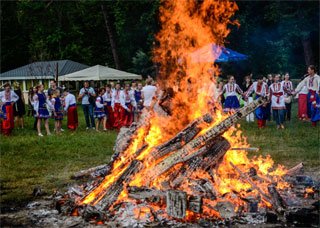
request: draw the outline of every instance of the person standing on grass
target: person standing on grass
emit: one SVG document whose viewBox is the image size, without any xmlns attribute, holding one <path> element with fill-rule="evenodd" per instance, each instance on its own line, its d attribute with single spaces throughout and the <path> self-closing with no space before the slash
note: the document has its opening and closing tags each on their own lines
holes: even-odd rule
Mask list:
<svg viewBox="0 0 320 228">
<path fill-rule="evenodd" d="M 15 82 L 14 85 L 14 92 L 18 95 L 19 99 L 15 103 L 13 107 L 13 113 L 15 121 L 15 124 L 18 129 L 19 127 L 19 122 L 22 129 L 24 129 L 24 120 L 23 115 L 25 115 L 25 102 L 24 97 L 22 93 L 20 88 L 20 84 L 17 82 Z"/>
<path fill-rule="evenodd" d="M 64 112 L 67 113 L 67 127 L 73 131 L 75 131 L 78 126 L 78 116 L 76 104 L 76 100 L 75 96 L 65 89 L 64 92 L 65 101 L 63 102 L 65 103 Z"/>
<path fill-rule="evenodd" d="M 112 107 L 114 116 L 114 120 L 113 127 L 116 128 L 121 129 L 119 128 L 120 124 L 121 106 L 120 99 L 120 95 L 121 91 L 120 88 L 121 88 L 119 83 L 116 84 L 116 89 L 112 94 Z"/>
<path fill-rule="evenodd" d="M 132 93 L 130 93 L 130 85 L 128 84 L 126 84 L 124 89 L 120 94 L 121 112 L 121 118 L 120 125 L 119 129 L 124 126 L 130 126 L 133 122 L 133 108 L 137 108 L 136 102 L 134 97 Z"/>
<path fill-rule="evenodd" d="M 269 93 L 268 86 L 263 80 L 263 76 L 261 75 L 257 77 L 257 80 L 259 81 L 253 82 L 253 83 L 249 89 L 244 93 L 246 101 L 248 101 L 248 98 L 254 91 L 256 95 L 255 97 L 255 100 L 259 98 L 260 97 L 268 97 Z M 260 129 L 264 128 L 266 125 L 266 119 L 267 115 L 266 104 L 264 104 L 254 111 L 257 119 L 258 127 Z"/>
<path fill-rule="evenodd" d="M 151 105 L 153 97 L 156 95 L 157 88 L 151 84 L 153 83 L 153 78 L 148 78 L 146 81 L 146 87 L 145 85 L 141 91 L 141 96 L 143 100 L 143 106 L 148 110 L 152 109 L 151 108 Z"/>
<path fill-rule="evenodd" d="M 104 102 L 104 109 L 107 116 L 107 120 L 106 123 L 105 128 L 110 129 L 110 130 L 113 129 L 114 120 L 114 116 L 112 106 L 112 95 L 111 86 L 107 84 L 106 91 L 102 97 Z"/>
<path fill-rule="evenodd" d="M 27 116 L 30 117 L 28 116 L 33 116 L 33 110 L 34 112 L 33 107 L 32 100 L 33 94 L 32 96 L 33 91 L 33 87 L 30 87 L 29 91 L 28 92 L 28 111 Z"/>
<path fill-rule="evenodd" d="M 273 113 L 273 118 L 276 123 L 277 127 L 277 129 L 285 129 L 284 125 L 284 121 L 285 117 L 284 118 L 285 112 L 285 94 L 286 94 L 290 93 L 284 88 L 284 83 L 280 81 L 280 75 L 276 75 L 274 78 L 274 83 L 269 87 L 271 106 Z"/>
<path fill-rule="evenodd" d="M 63 117 L 63 110 L 62 101 L 60 97 L 60 90 L 56 90 L 54 95 L 51 96 L 53 96 L 51 100 L 52 106 L 54 107 L 53 111 L 53 115 L 52 117 L 55 121 L 55 130 L 57 134 L 61 134 L 62 123 Z"/>
<path fill-rule="evenodd" d="M 299 83 L 295 91 L 294 95 L 295 95 L 300 91 L 302 90 L 304 86 L 306 86 L 308 90 L 307 101 L 307 114 L 310 119 L 312 123 L 312 128 L 316 128 L 317 123 L 320 119 L 320 97 L 319 93 L 320 85 L 320 77 L 315 72 L 315 67 L 311 64 L 308 68 L 308 72 L 309 76 L 306 77 L 303 81 Z"/>
<path fill-rule="evenodd" d="M 0 118 L 3 119 L 2 126 L 2 130 L 5 136 L 9 136 L 12 135 L 12 132 L 14 128 L 14 124 L 13 107 L 14 103 L 18 101 L 19 97 L 16 93 L 11 90 L 11 87 L 9 83 L 5 83 L 3 87 L 4 87 L 4 91 L 0 91 L 0 104 L 2 105 L 1 110 L 1 114 Z"/>
<path fill-rule="evenodd" d="M 96 131 L 99 132 L 99 130 L 101 122 L 101 121 L 103 122 L 102 126 L 103 124 L 104 131 L 106 131 L 106 115 L 104 107 L 104 101 L 102 96 L 104 95 L 105 91 L 104 87 L 99 90 L 100 92 L 97 97 L 96 100 L 94 114 L 94 118 L 97 119 L 96 126 Z"/>
<path fill-rule="evenodd" d="M 227 98 L 226 98 L 223 111 L 226 112 L 237 111 L 239 108 L 240 110 L 240 104 L 236 94 L 238 94 L 242 95 L 243 93 L 243 92 L 240 88 L 235 82 L 234 76 L 230 75 L 228 77 L 228 83 L 225 85 L 224 86 L 222 91 L 220 95 L 222 95 L 222 97 L 225 93 Z"/>
<path fill-rule="evenodd" d="M 142 95 L 141 97 L 142 93 L 142 84 L 143 83 L 139 82 L 137 87 L 134 91 L 134 96 L 137 106 L 137 107 L 134 111 L 134 121 L 137 122 L 139 121 L 141 114 L 143 106 Z"/>
<path fill-rule="evenodd" d="M 297 95 L 298 101 L 298 118 L 303 121 L 308 120 L 307 111 L 307 102 L 308 90 L 307 86 L 304 85 L 300 91 Z M 308 75 L 308 73 L 301 78 L 301 81 L 305 79 Z"/>
<path fill-rule="evenodd" d="M 285 94 L 285 107 L 286 105 L 285 114 L 285 120 L 291 121 L 291 108 L 292 98 L 292 94 L 294 91 L 293 83 L 290 80 L 290 76 L 288 72 L 286 72 L 284 78 L 285 78 L 284 81 L 282 81 L 285 91 L 288 91 Z"/>
<path fill-rule="evenodd" d="M 92 129 L 95 129 L 95 121 L 93 117 L 93 111 L 95 100 L 96 95 L 94 89 L 91 87 L 89 87 L 89 81 L 85 81 L 84 84 L 84 86 L 80 91 L 78 98 L 82 99 L 82 106 L 86 122 L 86 130 L 90 129 L 90 122 L 91 124 Z"/>
<path fill-rule="evenodd" d="M 35 114 L 36 112 L 37 124 L 38 136 L 42 137 L 43 135 L 41 132 L 41 123 L 43 119 L 45 123 L 45 126 L 47 132 L 47 135 L 51 135 L 49 127 L 49 120 L 50 116 L 48 110 L 48 108 L 54 109 L 53 108 L 48 98 L 44 93 L 43 91 L 44 89 L 43 85 L 38 85 L 37 88 L 37 92 L 34 96 L 33 98 L 34 104 Z"/>
<path fill-rule="evenodd" d="M 253 83 L 251 79 L 251 75 L 250 77 L 249 75 L 245 77 L 245 82 L 243 84 L 242 90 L 245 91 L 246 91 L 250 88 Z M 249 122 L 254 122 L 254 113 L 252 112 L 246 116 L 246 121 Z M 253 97 L 251 93 L 248 97 L 248 101 L 244 101 L 244 106 L 246 106 L 251 103 L 253 102 Z"/>
<path fill-rule="evenodd" d="M 32 87 L 32 92 L 30 94 L 30 99 L 29 97 L 32 107 L 32 115 L 33 115 L 35 119 L 34 121 L 34 125 L 33 130 L 37 131 L 37 126 L 38 118 L 36 116 L 36 112 L 34 108 L 34 101 L 33 99 L 36 94 L 37 94 L 37 90 L 38 91 L 36 86 Z"/>
</svg>

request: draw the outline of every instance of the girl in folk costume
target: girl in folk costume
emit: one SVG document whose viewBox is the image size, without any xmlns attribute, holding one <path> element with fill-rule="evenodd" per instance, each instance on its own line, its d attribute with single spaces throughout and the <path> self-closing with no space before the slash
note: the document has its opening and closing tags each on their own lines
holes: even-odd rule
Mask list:
<svg viewBox="0 0 320 228">
<path fill-rule="evenodd" d="M 105 114 L 107 115 L 107 119 L 106 123 L 105 128 L 109 129 L 113 129 L 114 119 L 114 115 L 112 107 L 112 92 L 111 87 L 109 84 L 106 88 L 106 91 L 102 97 L 104 102 L 104 106 Z"/>
<path fill-rule="evenodd" d="M 264 82 L 263 81 L 263 76 L 258 76 L 258 81 L 253 83 L 247 92 L 245 92 L 246 102 L 248 99 L 249 95 L 251 95 L 254 91 L 256 95 L 255 97 L 255 100 L 259 98 L 260 97 L 268 96 L 269 92 L 268 89 L 268 85 Z M 264 104 L 254 111 L 256 116 L 259 129 L 264 128 L 266 125 L 266 119 L 267 115 L 266 104 Z"/>
<path fill-rule="evenodd" d="M 304 85 L 300 91 L 296 96 L 298 96 L 294 98 L 298 98 L 298 118 L 301 120 L 308 120 L 307 111 L 307 102 L 308 90 L 307 86 Z M 301 79 L 302 82 L 308 75 L 309 74 L 305 74 Z"/>
<path fill-rule="evenodd" d="M 290 76 L 288 72 L 284 75 L 285 79 L 286 80 L 282 81 L 285 91 L 285 107 L 286 105 L 285 114 L 285 120 L 291 121 L 291 110 L 292 94 L 294 91 L 293 83 L 289 80 L 290 78 Z"/>
<path fill-rule="evenodd" d="M 222 96 L 225 92 L 227 97 L 224 105 L 224 112 L 228 112 L 233 111 L 240 109 L 240 104 L 236 94 L 238 94 L 242 95 L 243 91 L 240 88 L 234 81 L 234 76 L 228 76 L 228 83 L 225 85 L 224 86 L 222 91 L 221 94 Z"/>
<path fill-rule="evenodd" d="M 113 109 L 114 119 L 113 127 L 115 128 L 119 128 L 120 124 L 120 115 L 121 111 L 120 96 L 121 91 L 120 89 L 120 85 L 118 82 L 116 85 L 116 89 L 112 94 L 112 102 L 111 104 Z"/>
<path fill-rule="evenodd" d="M 44 93 L 43 91 L 44 89 L 43 85 L 38 85 L 37 88 L 37 92 L 34 96 L 33 98 L 34 104 L 35 116 L 37 119 L 37 124 L 38 136 L 43 136 L 41 132 L 41 121 L 44 120 L 45 124 L 46 132 L 47 130 L 47 135 L 51 135 L 49 127 L 49 121 L 50 115 L 48 111 L 48 108 L 53 109 L 51 103 L 48 98 Z"/>
<path fill-rule="evenodd" d="M 3 87 L 6 89 L 0 93 L 0 100 L 1 108 L 0 119 L 3 119 L 2 128 L 2 130 L 5 136 L 8 136 L 12 135 L 12 131 L 14 128 L 14 124 L 13 107 L 14 103 L 19 99 L 19 96 L 11 90 L 11 88 L 10 84 L 6 83 Z"/>
<path fill-rule="evenodd" d="M 142 83 L 138 83 L 138 85 L 136 89 L 134 91 L 134 96 L 137 106 L 137 107 L 134 112 L 134 121 L 137 122 L 139 121 L 143 107 L 142 92 L 141 93 L 142 87 Z"/>
<path fill-rule="evenodd" d="M 101 121 L 103 121 L 103 127 L 105 132 L 106 130 L 106 114 L 104 108 L 104 101 L 102 97 L 105 92 L 105 89 L 103 88 L 102 87 L 99 91 L 98 95 L 96 99 L 95 106 L 94 114 L 94 118 L 97 119 L 96 126 L 96 131 L 99 132 L 99 128 L 100 128 Z"/>
<path fill-rule="evenodd" d="M 315 73 L 315 67 L 311 64 L 308 68 L 308 72 L 309 76 L 306 77 L 303 81 L 299 83 L 295 91 L 294 95 L 300 91 L 302 90 L 303 86 L 306 86 L 308 90 L 307 101 L 307 114 L 311 121 L 314 128 L 316 127 L 317 123 L 320 119 L 320 98 L 319 94 L 320 84 L 320 77 L 316 74 Z"/>
<path fill-rule="evenodd" d="M 133 120 L 133 107 L 136 108 L 137 108 L 136 102 L 134 96 L 129 92 L 130 88 L 130 85 L 126 83 L 125 88 L 120 94 L 121 110 L 121 119 L 120 128 L 123 126 L 129 126 L 132 124 Z"/>
<path fill-rule="evenodd" d="M 243 91 L 247 91 L 251 86 L 253 83 L 251 79 L 251 75 L 250 77 L 249 75 L 245 77 L 245 81 L 242 88 Z M 254 122 L 254 114 L 253 112 L 249 114 L 246 117 L 246 121 L 249 122 Z M 244 104 L 246 106 L 251 103 L 253 102 L 253 97 L 251 93 L 248 98 L 248 101 L 245 101 Z"/>
<path fill-rule="evenodd" d="M 78 116 L 76 104 L 76 99 L 74 95 L 68 92 L 69 91 L 65 89 L 64 92 L 64 110 L 67 114 L 67 127 L 73 131 L 78 127 Z"/>
<path fill-rule="evenodd" d="M 60 97 L 60 91 L 58 88 L 53 95 L 52 99 L 51 100 L 52 106 L 54 107 L 53 110 L 53 115 L 52 117 L 55 121 L 55 130 L 57 134 L 61 134 L 62 123 L 63 117 L 63 110 L 62 101 Z"/>
<path fill-rule="evenodd" d="M 280 75 L 276 75 L 274 78 L 274 83 L 270 85 L 269 89 L 270 95 L 271 107 L 273 111 L 273 119 L 275 120 L 277 127 L 277 129 L 285 129 L 284 124 L 283 126 L 284 121 L 285 109 L 285 94 L 287 94 L 287 92 L 285 88 L 284 87 L 284 83 L 280 81 Z"/>
</svg>

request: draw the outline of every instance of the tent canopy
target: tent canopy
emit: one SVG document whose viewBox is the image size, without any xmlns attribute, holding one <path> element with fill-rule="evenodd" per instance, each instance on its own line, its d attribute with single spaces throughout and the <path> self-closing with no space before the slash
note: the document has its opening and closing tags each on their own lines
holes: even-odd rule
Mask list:
<svg viewBox="0 0 320 228">
<path fill-rule="evenodd" d="M 127 79 L 134 80 L 141 80 L 142 76 L 131 73 L 126 72 L 103 66 L 99 65 L 95 65 L 97 66 L 90 67 L 86 69 L 82 70 L 69 74 L 59 77 L 60 82 L 61 81 L 87 81 L 85 80 L 92 81 L 113 80 L 129 80 Z"/>
<path fill-rule="evenodd" d="M 231 62 L 236 61 L 247 60 L 248 56 L 245 55 L 232 50 L 224 47 L 222 47 L 213 43 L 203 47 L 192 53 L 191 52 L 191 56 L 192 62 L 196 63 L 211 62 Z"/>
</svg>

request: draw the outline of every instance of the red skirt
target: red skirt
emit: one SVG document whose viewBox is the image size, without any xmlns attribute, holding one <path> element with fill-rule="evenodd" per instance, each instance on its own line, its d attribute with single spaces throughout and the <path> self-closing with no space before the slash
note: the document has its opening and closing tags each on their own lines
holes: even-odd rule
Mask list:
<svg viewBox="0 0 320 228">
<path fill-rule="evenodd" d="M 128 112 L 128 111 L 121 107 L 121 117 L 120 128 L 124 126 L 130 126 L 132 124 L 133 120 L 133 113 L 132 111 L 133 109 L 131 104 L 126 104 L 127 106 L 131 111 L 132 112 Z"/>
<path fill-rule="evenodd" d="M 298 115 L 299 119 L 306 118 L 307 118 L 307 94 L 299 94 L 298 107 Z"/>
<path fill-rule="evenodd" d="M 6 112 L 6 119 L 3 120 L 2 126 L 2 130 L 5 136 L 7 136 L 11 135 L 12 131 L 14 128 L 14 123 L 13 110 L 13 106 L 10 104 L 5 106 Z"/>
<path fill-rule="evenodd" d="M 112 106 L 107 106 L 107 117 L 106 128 L 109 129 L 113 129 L 114 121 L 114 115 L 113 111 Z"/>
<path fill-rule="evenodd" d="M 120 103 L 115 103 L 114 106 L 113 119 L 114 123 L 113 121 L 113 126 L 114 128 L 118 128 L 120 125 L 120 115 L 122 107 L 121 107 Z"/>
<path fill-rule="evenodd" d="M 67 127 L 73 131 L 78 127 L 78 120 L 77 107 L 75 106 L 71 107 L 68 108 L 67 119 Z"/>
</svg>

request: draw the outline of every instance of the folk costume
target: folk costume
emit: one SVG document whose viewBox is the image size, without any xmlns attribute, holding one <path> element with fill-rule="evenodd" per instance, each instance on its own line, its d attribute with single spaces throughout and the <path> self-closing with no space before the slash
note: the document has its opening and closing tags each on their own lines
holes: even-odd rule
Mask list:
<svg viewBox="0 0 320 228">
<path fill-rule="evenodd" d="M 116 128 L 120 129 L 120 116 L 121 110 L 120 97 L 120 93 L 123 92 L 119 90 L 115 90 L 112 94 L 112 101 L 111 105 L 113 109 L 114 120 L 113 127 Z"/>
<path fill-rule="evenodd" d="M 319 95 L 320 83 L 320 79 L 319 75 L 315 74 L 312 78 L 309 74 L 309 76 L 305 78 L 302 82 L 299 83 L 295 91 L 298 92 L 302 90 L 303 86 L 306 86 L 308 90 L 307 101 L 307 114 L 311 121 L 313 127 L 316 127 L 317 122 L 320 120 L 320 99 Z"/>
<path fill-rule="evenodd" d="M 271 106 L 273 113 L 273 118 L 276 123 L 277 126 L 283 125 L 285 117 L 285 108 L 286 110 L 285 101 L 285 95 L 287 90 L 284 87 L 284 83 L 282 82 L 276 82 L 272 84 L 271 84 L 269 88 L 270 98 Z"/>
<path fill-rule="evenodd" d="M 53 107 L 47 96 L 43 93 L 38 93 L 34 95 L 33 100 L 34 102 L 35 118 L 42 119 L 46 119 L 50 118 L 50 115 L 48 109 L 53 109 Z M 37 117 L 37 112 L 40 115 L 38 116 Z"/>
<path fill-rule="evenodd" d="M 307 87 L 305 86 L 303 86 L 303 87 L 297 95 L 298 97 L 298 116 L 300 120 L 304 120 L 308 119 L 307 112 L 307 102 L 308 92 L 309 92 Z"/>
<path fill-rule="evenodd" d="M 240 110 L 240 105 L 239 101 L 237 97 L 237 94 L 242 94 L 243 92 L 239 86 L 235 83 L 226 83 L 228 84 L 224 85 L 221 95 L 226 94 L 226 99 L 224 105 L 224 112 L 237 111 L 239 108 Z"/>
<path fill-rule="evenodd" d="M 0 92 L 0 101 L 2 105 L 0 115 L 0 119 L 3 119 L 2 125 L 2 129 L 1 131 L 5 134 L 3 135 L 8 136 L 12 134 L 12 130 L 14 129 L 14 124 L 13 107 L 12 103 L 15 103 L 19 98 L 19 96 L 14 92 L 10 90 L 9 92 L 4 91 Z"/>
<path fill-rule="evenodd" d="M 63 120 L 63 108 L 62 104 L 61 99 L 60 97 L 53 97 L 51 100 L 52 105 L 54 108 L 54 110 L 56 114 L 56 115 L 55 117 L 53 112 L 52 114 L 52 119 L 57 120 Z"/>
<path fill-rule="evenodd" d="M 142 92 L 137 90 L 134 90 L 134 95 L 133 93 L 137 106 L 136 110 L 135 108 L 135 113 L 139 114 L 141 113 L 143 108 L 142 101 Z"/>
<path fill-rule="evenodd" d="M 245 94 L 245 96 L 248 98 L 254 91 L 256 95 L 255 98 L 255 100 L 259 98 L 260 97 L 268 96 L 269 95 L 268 86 L 265 82 L 262 82 L 260 85 L 258 82 L 254 82 L 249 89 Z M 267 112 L 267 110 L 266 105 L 262 105 L 264 106 L 260 106 L 257 110 L 256 108 L 255 113 L 257 120 L 259 129 L 260 129 L 266 126 Z"/>
<path fill-rule="evenodd" d="M 285 120 L 291 121 L 291 105 L 292 101 L 291 98 L 292 94 L 294 91 L 293 83 L 290 81 L 282 81 L 283 85 L 285 91 L 288 91 L 286 92 L 285 93 L 285 107 L 286 105 L 285 114 Z"/>
<path fill-rule="evenodd" d="M 68 93 L 65 98 L 65 104 L 64 111 L 67 112 L 67 127 L 73 131 L 78 127 L 78 116 L 76 104 L 76 99 L 74 95 L 70 93 Z"/>
<path fill-rule="evenodd" d="M 132 124 L 133 120 L 133 107 L 135 107 L 136 109 L 137 105 L 135 99 L 132 93 L 128 92 L 130 91 L 123 90 L 120 94 L 121 112 L 121 114 L 120 128 L 124 126 L 129 126 Z M 128 113 L 128 109 L 132 111 Z"/>
<path fill-rule="evenodd" d="M 254 113 L 252 112 L 246 116 L 246 121 L 249 122 L 254 122 Z M 250 83 L 248 84 L 245 82 L 243 85 L 242 90 L 244 91 L 248 91 L 248 90 L 251 86 L 253 84 L 250 80 Z M 246 106 L 251 103 L 253 102 L 253 97 L 251 93 L 248 97 L 248 101 L 244 101 L 244 106 Z"/>
<path fill-rule="evenodd" d="M 110 93 L 105 92 L 105 93 L 102 97 L 105 105 L 104 108 L 105 112 L 107 116 L 107 120 L 105 128 L 109 129 L 113 129 L 114 121 L 114 115 L 112 105 L 112 96 L 113 92 L 111 90 Z"/>
<path fill-rule="evenodd" d="M 102 118 L 106 117 L 106 113 L 105 112 L 103 102 L 104 104 L 103 98 L 101 96 L 97 96 L 95 105 L 94 116 L 95 119 L 104 119 Z"/>
</svg>

